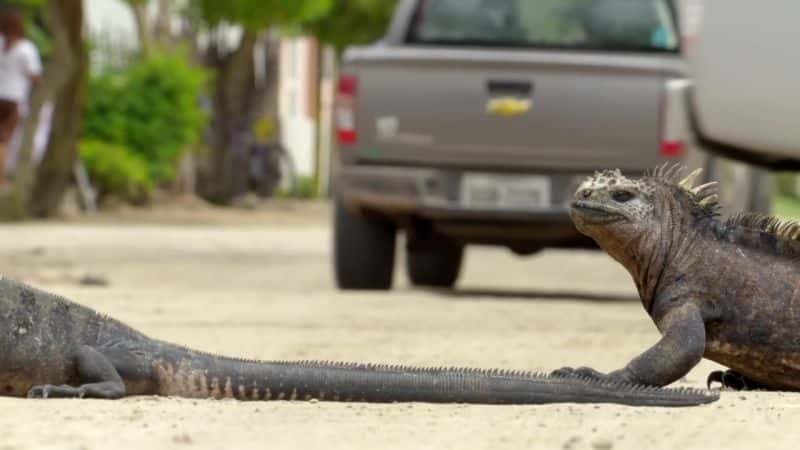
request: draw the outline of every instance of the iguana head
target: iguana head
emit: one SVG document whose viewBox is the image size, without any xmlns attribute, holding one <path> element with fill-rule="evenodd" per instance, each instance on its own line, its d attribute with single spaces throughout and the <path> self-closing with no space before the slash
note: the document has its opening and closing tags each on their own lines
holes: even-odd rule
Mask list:
<svg viewBox="0 0 800 450">
<path fill-rule="evenodd" d="M 696 187 L 692 185 L 701 173 L 700 168 L 681 180 L 682 167 L 673 165 L 661 167 L 641 178 L 627 178 L 618 170 L 607 170 L 599 172 L 585 180 L 576 191 L 571 206 L 571 217 L 579 231 L 591 237 L 602 247 L 609 251 L 615 246 L 622 246 L 646 234 L 652 235 L 661 229 L 661 225 L 686 217 L 697 217 L 701 215 L 714 215 L 717 207 L 716 182 Z"/>
</svg>

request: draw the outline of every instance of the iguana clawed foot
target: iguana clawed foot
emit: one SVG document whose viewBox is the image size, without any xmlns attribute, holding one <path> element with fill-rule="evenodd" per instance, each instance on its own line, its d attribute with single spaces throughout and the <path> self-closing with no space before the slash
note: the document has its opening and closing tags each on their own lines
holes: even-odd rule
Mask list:
<svg viewBox="0 0 800 450">
<path fill-rule="evenodd" d="M 575 368 L 569 367 L 565 367 L 554 371 L 550 375 L 557 377 L 574 377 L 587 378 L 592 380 L 601 381 L 626 382 L 632 382 L 624 374 L 622 370 L 620 370 L 605 374 L 589 367 L 581 367 Z"/>
<path fill-rule="evenodd" d="M 30 398 L 83 398 L 114 399 L 123 397 L 126 392 L 126 387 L 124 382 L 110 360 L 96 349 L 88 346 L 80 346 L 74 350 L 73 357 L 80 379 L 86 383 L 76 387 L 68 385 L 38 385 L 31 388 L 26 395 Z"/>
<path fill-rule="evenodd" d="M 768 390 L 768 388 L 762 384 L 732 370 L 726 370 L 724 371 L 714 371 L 709 374 L 707 378 L 707 385 L 710 390 L 713 383 L 720 383 L 721 387 L 739 391 L 764 390 Z"/>
<path fill-rule="evenodd" d="M 122 397 L 125 393 L 125 384 L 120 380 L 85 384 L 78 387 L 66 385 L 40 385 L 32 387 L 27 394 L 27 398 L 39 398 L 43 399 L 54 398 L 84 398 L 113 399 Z"/>
<path fill-rule="evenodd" d="M 31 398 L 39 398 L 43 399 L 54 398 L 83 398 L 86 393 L 84 389 L 66 385 L 40 385 L 32 387 L 28 392 L 26 397 Z"/>
</svg>

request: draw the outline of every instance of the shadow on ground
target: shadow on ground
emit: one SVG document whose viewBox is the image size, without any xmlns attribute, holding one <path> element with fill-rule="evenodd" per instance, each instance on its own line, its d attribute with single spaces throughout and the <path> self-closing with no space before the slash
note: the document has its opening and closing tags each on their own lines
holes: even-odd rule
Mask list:
<svg viewBox="0 0 800 450">
<path fill-rule="evenodd" d="M 484 288 L 467 288 L 452 290 L 432 290 L 440 295 L 458 300 L 470 300 L 489 301 L 495 299 L 518 301 L 541 300 L 572 300 L 592 302 L 613 303 L 639 302 L 639 296 L 615 293 L 594 293 L 582 291 L 560 290 L 546 290 L 530 289 L 520 290 Z"/>
</svg>

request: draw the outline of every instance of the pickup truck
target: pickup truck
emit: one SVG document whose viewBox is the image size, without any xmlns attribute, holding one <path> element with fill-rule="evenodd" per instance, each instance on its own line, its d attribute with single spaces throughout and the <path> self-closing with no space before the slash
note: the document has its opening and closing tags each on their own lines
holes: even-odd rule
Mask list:
<svg viewBox="0 0 800 450">
<path fill-rule="evenodd" d="M 675 5 L 667 0 L 401 0 L 385 38 L 375 45 L 347 49 L 338 86 L 336 117 L 339 151 L 335 176 L 334 269 L 338 286 L 343 289 L 390 289 L 395 268 L 397 234 L 405 231 L 407 273 L 412 285 L 451 288 L 457 281 L 467 244 L 504 246 L 519 254 L 531 254 L 545 247 L 584 247 L 594 245 L 575 230 L 568 216 L 568 204 L 579 181 L 597 169 L 619 168 L 635 176 L 666 162 L 683 162 L 692 167 L 708 165 L 710 160 L 694 145 L 686 102 L 688 83 L 682 58 Z"/>
</svg>

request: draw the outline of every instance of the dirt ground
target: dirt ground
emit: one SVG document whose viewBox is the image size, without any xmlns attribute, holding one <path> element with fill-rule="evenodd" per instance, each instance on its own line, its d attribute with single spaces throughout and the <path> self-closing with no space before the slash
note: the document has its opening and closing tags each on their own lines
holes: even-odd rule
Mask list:
<svg viewBox="0 0 800 450">
<path fill-rule="evenodd" d="M 618 368 L 657 339 L 657 332 L 638 303 L 628 275 L 601 252 L 550 251 L 522 260 L 501 249 L 471 248 L 460 289 L 450 294 L 411 290 L 400 272 L 397 291 L 389 293 L 343 294 L 332 287 L 326 205 L 279 204 L 268 208 L 225 212 L 198 207 L 119 212 L 86 220 L 1 226 L 0 231 L 0 269 L 7 274 L 67 296 L 116 317 L 153 336 L 205 350 L 250 358 L 273 359 L 320 359 L 509 368 L 547 371 L 565 365 L 589 365 L 605 370 Z M 0 399 L 0 449 L 272 449 L 287 448 L 408 449 L 488 449 L 509 448 L 552 449 L 795 448 L 800 437 L 800 394 L 723 392 L 720 402 L 699 408 L 667 409 L 588 405 L 563 405 L 519 407 L 411 404 L 377 405 L 295 402 L 247 403 L 140 397 L 117 401 Z M 700 387 L 713 364 L 704 361 L 681 384 Z M 79 281 L 88 275 L 108 282 L 108 286 L 83 286 Z"/>
</svg>

